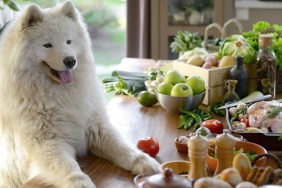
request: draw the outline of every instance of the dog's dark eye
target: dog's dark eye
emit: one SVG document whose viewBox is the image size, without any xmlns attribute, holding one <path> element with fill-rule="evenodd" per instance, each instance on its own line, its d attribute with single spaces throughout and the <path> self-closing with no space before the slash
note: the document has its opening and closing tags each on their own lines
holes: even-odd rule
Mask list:
<svg viewBox="0 0 282 188">
<path fill-rule="evenodd" d="M 43 45 L 45 48 L 51 48 L 52 46 L 52 44 L 51 43 L 47 43 Z"/>
<path fill-rule="evenodd" d="M 71 44 L 72 41 L 71 40 L 67 40 L 66 42 L 67 44 Z"/>
</svg>

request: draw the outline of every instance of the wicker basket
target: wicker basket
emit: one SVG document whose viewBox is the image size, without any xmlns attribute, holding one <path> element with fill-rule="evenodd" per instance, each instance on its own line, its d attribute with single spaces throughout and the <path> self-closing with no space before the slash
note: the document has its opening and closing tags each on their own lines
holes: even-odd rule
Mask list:
<svg viewBox="0 0 282 188">
<path fill-rule="evenodd" d="M 223 26 L 222 39 L 225 39 L 226 37 L 226 29 L 229 25 L 234 24 L 238 27 L 238 31 L 240 35 L 243 31 L 243 25 L 239 22 L 240 21 L 234 18 L 231 19 L 230 19 L 226 22 L 225 22 Z"/>
<path fill-rule="evenodd" d="M 209 40 L 208 37 L 209 31 L 213 28 L 217 29 L 219 32 L 221 36 L 221 40 L 224 40 L 226 37 L 226 29 L 230 24 L 234 24 L 238 27 L 239 33 L 240 35 L 243 31 L 243 27 L 242 25 L 237 19 L 233 18 L 224 23 L 223 27 L 217 23 L 213 23 L 208 25 L 205 29 L 204 40 L 202 46 L 208 51 L 212 52 L 216 52 L 218 51 L 220 47 L 216 45 L 215 45 L 213 40 Z"/>
<path fill-rule="evenodd" d="M 214 41 L 208 39 L 208 35 L 210 30 L 213 28 L 217 29 L 219 32 L 222 38 L 223 34 L 223 30 L 222 26 L 221 26 L 217 23 L 211 23 L 213 24 L 209 24 L 205 29 L 205 33 L 204 37 L 203 46 L 207 51 L 215 52 L 219 50 L 219 46 L 215 45 L 214 42 Z"/>
</svg>

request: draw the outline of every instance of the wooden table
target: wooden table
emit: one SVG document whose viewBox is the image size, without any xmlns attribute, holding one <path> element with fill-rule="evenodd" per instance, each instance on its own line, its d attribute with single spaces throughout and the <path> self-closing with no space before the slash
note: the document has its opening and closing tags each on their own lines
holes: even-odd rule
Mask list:
<svg viewBox="0 0 282 188">
<path fill-rule="evenodd" d="M 160 151 L 156 158 L 160 163 L 171 160 L 180 159 L 187 159 L 187 155 L 178 153 L 174 145 L 174 139 L 181 135 L 186 135 L 188 131 L 181 130 L 177 130 L 176 127 L 179 122 L 179 116 L 168 113 L 158 105 L 151 108 L 143 108 L 136 100 L 136 98 L 127 96 L 115 96 L 108 102 L 107 106 L 109 117 L 113 125 L 115 126 L 124 134 L 128 141 L 135 144 L 139 138 L 147 136 L 154 136 L 160 141 Z M 103 159 L 89 154 L 89 155 L 84 158 L 79 159 L 82 170 L 90 176 L 98 188 L 107 188 L 111 187 L 120 188 L 127 188 L 134 187 L 133 178 L 136 176 L 122 169 Z M 157 61 L 147 59 L 124 58 L 118 69 L 122 70 L 142 72 L 146 69 L 155 65 Z M 47 187 L 40 184 L 38 179 L 34 179 L 23 186 L 24 188 Z"/>
<path fill-rule="evenodd" d="M 162 163 L 167 161 L 181 159 L 187 160 L 187 154 L 177 152 L 174 143 L 174 139 L 182 135 L 187 135 L 190 133 L 183 129 L 178 129 L 176 128 L 179 123 L 179 116 L 167 112 L 158 105 L 149 108 L 143 107 L 136 101 L 136 98 L 127 96 L 114 96 L 108 103 L 107 107 L 110 120 L 114 126 L 120 130 L 131 143 L 135 144 L 139 138 L 147 136 L 153 136 L 160 142 L 160 151 L 156 157 L 156 160 Z M 129 172 L 124 170 L 101 158 L 89 155 L 79 160 L 83 171 L 89 175 L 98 188 L 108 188 L 112 187 L 117 188 L 129 188 L 134 187 L 133 180 L 135 176 Z M 152 66 L 155 62 L 150 60 L 134 59 L 127 58 L 123 60 L 120 66 L 122 70 L 126 70 L 143 71 L 147 66 Z M 23 187 L 39 187 L 37 180 L 32 180 Z M 226 127 L 226 122 L 224 117 L 215 117 L 222 121 Z M 207 108 L 203 104 L 201 108 Z"/>
<path fill-rule="evenodd" d="M 186 154 L 177 153 L 174 143 L 174 139 L 179 136 L 188 134 L 188 132 L 183 130 L 178 130 L 176 127 L 179 122 L 179 116 L 171 114 L 162 109 L 159 105 L 149 108 L 142 107 L 136 100 L 134 97 L 122 96 L 115 96 L 109 102 L 107 106 L 111 122 L 115 126 L 124 134 L 128 141 L 135 144 L 139 138 L 147 136 L 153 136 L 160 142 L 160 152 L 155 158 L 161 163 L 171 160 L 182 159 L 187 159 Z M 108 188 L 112 187 L 117 188 L 127 188 L 134 187 L 133 179 L 134 175 L 129 172 L 122 169 L 101 158 L 90 155 L 89 154 L 88 156 L 79 160 L 83 171 L 89 175 L 98 188 Z"/>
</svg>

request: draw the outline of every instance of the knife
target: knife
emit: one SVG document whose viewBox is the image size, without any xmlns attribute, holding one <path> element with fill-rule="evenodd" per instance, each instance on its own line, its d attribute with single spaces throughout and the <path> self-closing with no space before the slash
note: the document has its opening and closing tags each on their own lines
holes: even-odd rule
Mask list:
<svg viewBox="0 0 282 188">
<path fill-rule="evenodd" d="M 224 105 L 218 108 L 218 109 L 222 109 L 231 107 L 236 106 L 241 103 L 247 103 L 245 104 L 249 103 L 256 102 L 272 98 L 272 95 L 266 95 L 258 97 L 257 97 L 244 102 L 240 101 L 238 101 Z"/>
</svg>

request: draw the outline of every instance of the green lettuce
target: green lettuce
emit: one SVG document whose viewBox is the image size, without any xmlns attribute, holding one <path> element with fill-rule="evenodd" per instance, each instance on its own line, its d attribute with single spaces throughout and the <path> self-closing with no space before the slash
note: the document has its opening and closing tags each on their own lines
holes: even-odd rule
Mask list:
<svg viewBox="0 0 282 188">
<path fill-rule="evenodd" d="M 281 71 L 282 69 L 282 26 L 277 24 L 271 24 L 265 21 L 259 21 L 255 23 L 254 22 L 252 30 L 250 31 L 243 32 L 242 35 L 245 39 L 246 38 L 253 48 L 257 51 L 259 50 L 258 40 L 259 38 L 259 34 L 264 33 L 270 33 L 272 34 L 274 38 L 273 49 L 276 56 L 276 64 Z"/>
</svg>

